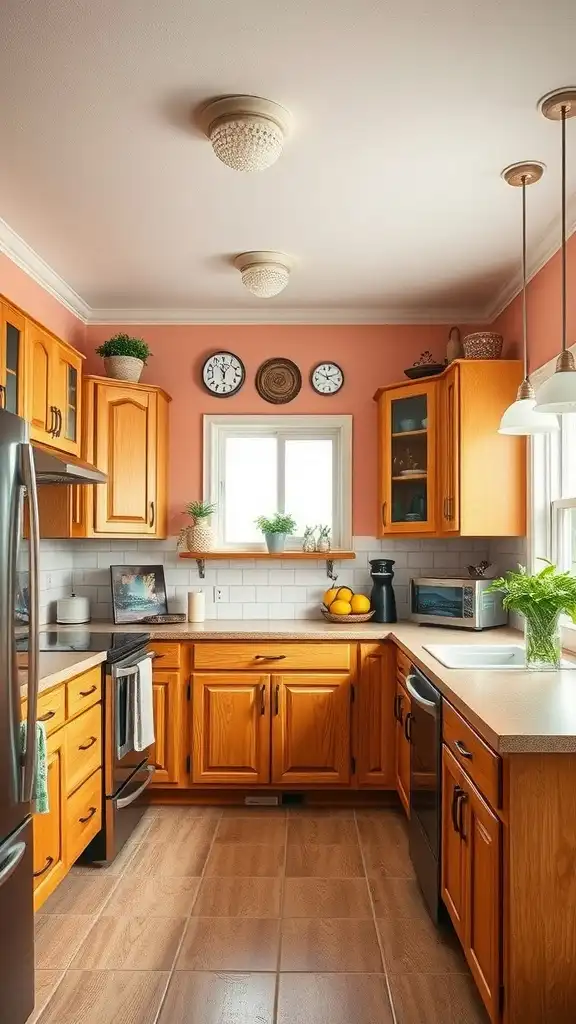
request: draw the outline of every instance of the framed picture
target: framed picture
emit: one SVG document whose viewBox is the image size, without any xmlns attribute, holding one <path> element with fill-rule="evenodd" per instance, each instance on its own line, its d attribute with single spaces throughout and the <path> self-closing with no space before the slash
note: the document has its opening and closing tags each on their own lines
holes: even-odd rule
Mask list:
<svg viewBox="0 0 576 1024">
<path fill-rule="evenodd" d="M 116 565 L 110 567 L 114 624 L 139 623 L 147 616 L 167 613 L 167 603 L 164 572 L 163 566 L 145 565 L 146 566 Z"/>
</svg>

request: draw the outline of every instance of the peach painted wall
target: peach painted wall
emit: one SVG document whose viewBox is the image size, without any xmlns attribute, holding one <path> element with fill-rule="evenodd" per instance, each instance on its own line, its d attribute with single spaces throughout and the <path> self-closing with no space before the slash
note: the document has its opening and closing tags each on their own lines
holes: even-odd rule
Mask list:
<svg viewBox="0 0 576 1024">
<path fill-rule="evenodd" d="M 343 326 L 290 325 L 180 326 L 116 326 L 88 326 L 86 336 L 87 372 L 102 373 L 101 360 L 93 354 L 95 346 L 119 330 L 143 337 L 154 352 L 141 380 L 162 386 L 173 398 L 170 415 L 170 533 L 175 532 L 182 524 L 180 513 L 185 503 L 202 495 L 202 414 L 261 414 L 279 412 L 290 414 L 328 413 L 353 415 L 353 530 L 356 535 L 374 536 L 376 532 L 377 468 L 376 407 L 372 397 L 377 387 L 403 378 L 403 370 L 414 362 L 426 348 L 438 358 L 444 358 L 448 329 L 443 326 Z M 302 371 L 303 387 L 297 398 L 286 406 L 273 406 L 259 398 L 254 385 L 255 372 L 262 361 L 273 356 L 284 356 L 294 360 Z M 201 385 L 201 368 L 206 357 L 218 349 L 231 350 L 241 358 L 246 368 L 246 383 L 238 395 L 229 399 L 213 398 Z M 331 397 L 317 396 L 308 383 L 309 372 L 320 360 L 332 359 L 342 366 L 346 383 L 338 395 Z"/>
<path fill-rule="evenodd" d="M 4 254 L 0 252 L 0 292 L 35 319 L 62 339 L 82 349 L 87 326 L 78 318 Z"/>
<path fill-rule="evenodd" d="M 561 346 L 561 263 L 560 252 L 556 252 L 529 283 L 527 290 L 528 335 L 531 370 L 536 369 L 557 355 Z M 491 329 L 503 334 L 505 341 L 504 356 L 511 357 L 521 355 L 522 333 L 522 319 L 521 298 L 520 294 L 506 308 L 494 322 Z M 568 240 L 567 253 L 567 306 L 568 340 L 569 345 L 576 343 L 576 233 Z"/>
</svg>

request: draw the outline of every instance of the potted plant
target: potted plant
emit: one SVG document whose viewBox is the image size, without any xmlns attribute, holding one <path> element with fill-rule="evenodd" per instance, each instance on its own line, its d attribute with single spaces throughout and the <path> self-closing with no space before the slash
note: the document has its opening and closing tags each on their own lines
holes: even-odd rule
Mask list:
<svg viewBox="0 0 576 1024">
<path fill-rule="evenodd" d="M 257 526 L 264 535 L 269 553 L 276 553 L 284 551 L 286 539 L 286 537 L 294 532 L 296 523 L 292 516 L 288 514 L 276 512 L 270 519 L 263 516 L 258 517 L 255 521 Z"/>
<path fill-rule="evenodd" d="M 143 339 L 131 337 L 123 333 L 119 333 L 106 341 L 96 349 L 96 353 L 103 357 L 106 375 L 111 378 L 133 382 L 139 381 L 143 368 L 151 354 L 149 347 Z"/>
<path fill-rule="evenodd" d="M 217 507 L 215 503 L 193 501 L 187 505 L 184 514 L 190 516 L 193 525 L 185 527 L 180 531 L 178 546 L 186 545 L 189 551 L 196 552 L 205 552 L 213 550 L 215 546 L 215 535 L 209 520 L 215 512 Z"/>
<path fill-rule="evenodd" d="M 505 577 L 494 580 L 487 592 L 500 591 L 504 593 L 503 604 L 505 608 L 522 614 L 525 620 L 526 668 L 538 670 L 558 670 L 561 662 L 560 615 L 566 612 L 576 623 L 576 578 L 570 572 L 558 572 L 556 566 L 549 562 L 539 573 L 528 574 L 525 567 L 519 566 L 519 572 L 508 572 Z"/>
</svg>

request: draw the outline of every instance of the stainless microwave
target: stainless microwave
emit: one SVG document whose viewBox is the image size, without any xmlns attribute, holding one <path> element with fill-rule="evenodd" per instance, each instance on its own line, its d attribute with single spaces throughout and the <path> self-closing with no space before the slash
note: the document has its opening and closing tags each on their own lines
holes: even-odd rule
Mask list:
<svg viewBox="0 0 576 1024">
<path fill-rule="evenodd" d="M 491 581 L 486 579 L 421 577 L 410 580 L 410 618 L 416 622 L 450 626 L 478 630 L 496 627 L 507 623 L 507 613 L 502 604 L 503 595 L 499 592 L 488 592 Z"/>
</svg>

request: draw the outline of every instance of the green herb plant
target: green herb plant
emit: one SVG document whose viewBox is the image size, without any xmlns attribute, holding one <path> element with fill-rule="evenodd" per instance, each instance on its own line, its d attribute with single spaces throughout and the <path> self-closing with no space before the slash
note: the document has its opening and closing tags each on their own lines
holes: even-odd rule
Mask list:
<svg viewBox="0 0 576 1024">
<path fill-rule="evenodd" d="M 259 516 L 255 521 L 258 528 L 263 534 L 284 534 L 288 535 L 293 534 L 296 527 L 296 522 L 291 515 L 277 512 L 270 518 Z"/>
<path fill-rule="evenodd" d="M 104 358 L 118 356 L 127 356 L 139 359 L 145 364 L 151 355 L 150 348 L 143 339 L 131 337 L 127 334 L 122 333 L 118 333 L 96 348 L 96 354 Z"/>
<path fill-rule="evenodd" d="M 560 665 L 561 653 L 558 625 L 560 615 L 565 612 L 576 623 L 576 577 L 569 572 L 559 572 L 554 564 L 542 559 L 548 563 L 536 574 L 528 574 L 525 567 L 519 566 L 519 572 L 508 572 L 505 577 L 493 580 L 487 592 L 501 591 L 504 595 L 503 604 L 505 608 L 523 614 L 526 620 L 526 660 L 528 665 L 547 667 Z"/>
</svg>

